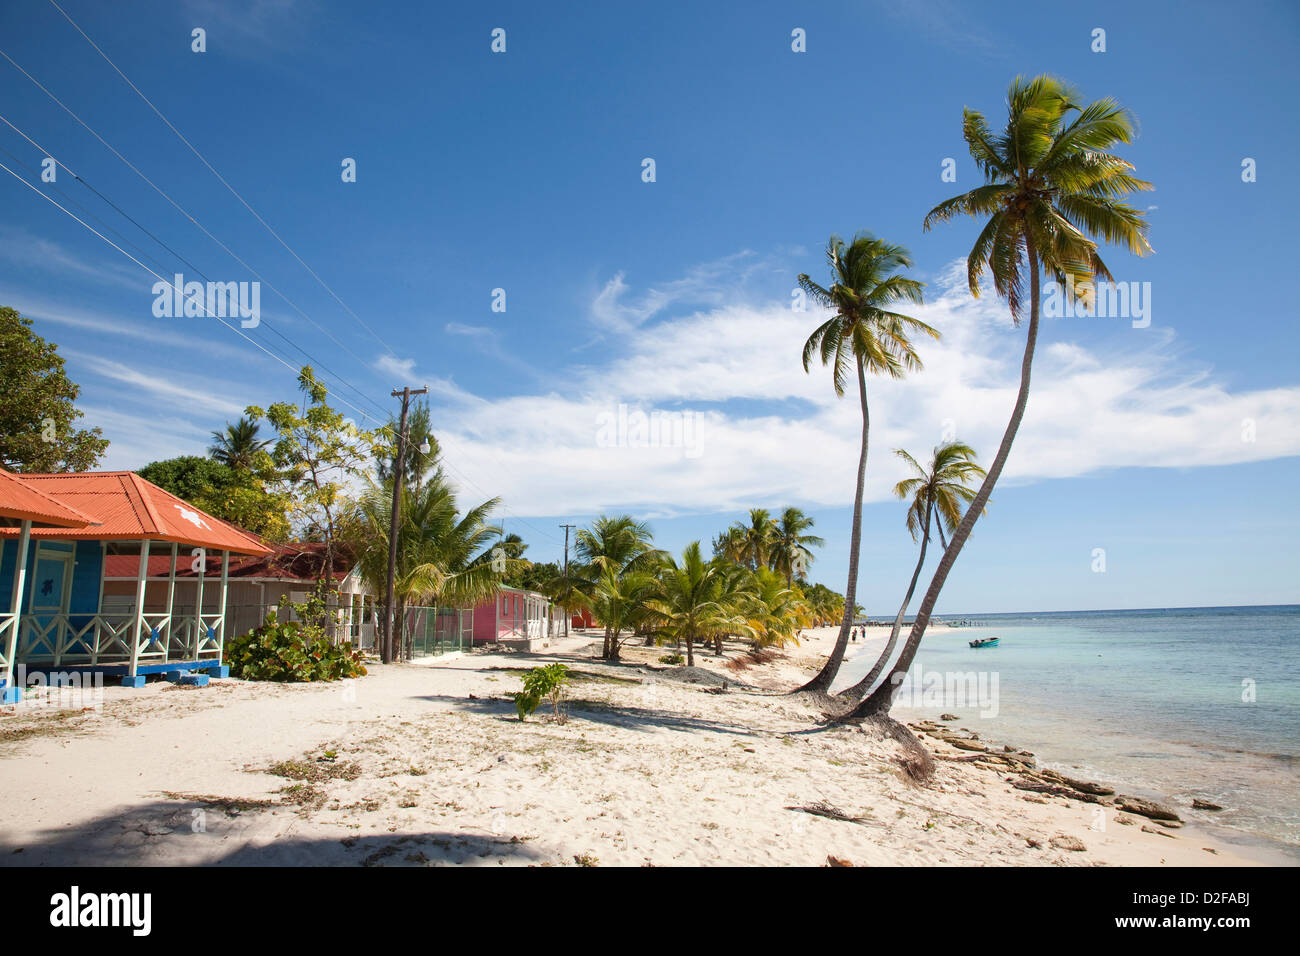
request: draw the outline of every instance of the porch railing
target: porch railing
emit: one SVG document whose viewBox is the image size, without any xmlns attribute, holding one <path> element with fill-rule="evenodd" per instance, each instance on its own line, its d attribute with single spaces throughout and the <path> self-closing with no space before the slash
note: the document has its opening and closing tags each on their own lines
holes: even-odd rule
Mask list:
<svg viewBox="0 0 1300 956">
<path fill-rule="evenodd" d="M 132 659 L 132 644 L 138 623 L 140 634 L 135 657 L 139 663 L 152 664 L 183 660 L 220 659 L 223 645 L 223 622 L 221 614 L 173 615 L 162 613 L 103 613 L 96 614 L 23 614 L 18 621 L 18 637 L 15 663 L 61 665 L 96 665 L 129 664 Z M 13 622 L 0 620 L 0 634 L 6 635 Z"/>
</svg>

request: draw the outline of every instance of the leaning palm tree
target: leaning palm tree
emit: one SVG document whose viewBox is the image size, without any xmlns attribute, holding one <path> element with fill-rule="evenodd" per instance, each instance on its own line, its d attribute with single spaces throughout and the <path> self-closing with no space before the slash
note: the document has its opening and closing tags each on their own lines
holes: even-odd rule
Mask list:
<svg viewBox="0 0 1300 956">
<path fill-rule="evenodd" d="M 1016 324 L 1023 318 L 1028 283 L 1028 326 L 1017 399 L 997 453 L 938 564 L 898 660 L 879 687 L 847 716 L 860 717 L 887 714 L 900 683 L 911 665 L 945 581 L 1002 473 L 1026 408 L 1040 315 L 1040 277 L 1044 272 L 1072 293 L 1091 288 L 1098 278 L 1114 281 L 1098 253 L 1097 238 L 1124 246 L 1138 256 L 1151 252 L 1144 215 L 1124 201 L 1128 194 L 1153 188 L 1132 174 L 1133 166 L 1107 150 L 1132 141 L 1135 127 L 1131 115 L 1109 97 L 1083 105 L 1078 94 L 1060 80 L 1046 75 L 1027 80 L 1017 76 L 1008 90 L 1008 121 L 1002 134 L 991 133 L 982 114 L 966 108 L 962 131 L 976 164 L 984 172 L 985 184 L 937 205 L 925 218 L 925 229 L 961 214 L 988 218 L 967 259 L 969 287 L 973 296 L 980 294 L 980 279 L 987 268 L 998 295 L 1006 299 Z"/>
<path fill-rule="evenodd" d="M 694 666 L 694 645 L 698 641 L 729 634 L 753 634 L 754 630 L 743 612 L 750 598 L 752 573 L 722 559 L 704 560 L 697 540 L 684 548 L 680 561 L 665 555 L 661 560 L 654 597 L 646 602 L 647 608 L 658 623 L 661 635 L 685 643 L 687 651 L 687 666 Z"/>
<path fill-rule="evenodd" d="M 272 440 L 258 440 L 259 425 L 255 419 L 243 415 L 235 424 L 228 423 L 223 431 L 212 431 L 213 444 L 208 448 L 208 453 L 211 458 L 232 468 L 243 470 L 251 470 L 258 452 L 270 447 Z"/>
<path fill-rule="evenodd" d="M 891 657 L 896 646 L 903 620 L 925 561 L 932 525 L 942 547 L 946 549 L 945 527 L 950 535 L 959 525 L 965 509 L 976 493 L 969 482 L 983 479 L 987 472 L 975 462 L 975 452 L 966 444 L 950 441 L 935 448 L 930 463 L 925 467 L 903 449 L 896 449 L 894 453 L 910 466 L 914 476 L 898 481 L 893 490 L 898 499 L 910 499 L 905 524 L 914 542 L 920 540 L 920 555 L 885 647 L 870 671 L 859 682 L 835 696 L 855 703 L 869 691 Z"/>
<path fill-rule="evenodd" d="M 849 245 L 836 235 L 831 238 L 826 253 L 832 276 L 831 288 L 823 288 L 804 273 L 798 277 L 799 284 L 816 303 L 834 310 L 834 314 L 811 334 L 803 347 L 803 368 L 808 372 L 814 356 L 832 368 L 835 393 L 842 398 L 851 375 L 856 377 L 862 418 L 861 439 L 854 498 L 847 587 L 840 633 L 827 661 L 817 676 L 798 690 L 826 693 L 835 679 L 846 650 L 853 620 L 861 538 L 862 505 L 867 466 L 870 422 L 866 382 L 867 372 L 899 378 L 922 365 L 909 336 L 919 332 L 938 339 L 939 333 L 924 322 L 892 310 L 900 302 L 922 303 L 922 284 L 896 271 L 913 265 L 906 248 L 860 232 Z"/>
<path fill-rule="evenodd" d="M 786 507 L 775 524 L 774 537 L 770 555 L 770 566 L 784 575 L 786 588 L 792 588 L 795 577 L 803 577 L 813 559 L 810 548 L 824 546 L 824 540 L 817 536 L 804 533 L 814 526 L 814 519 L 804 514 L 800 508 Z"/>
</svg>

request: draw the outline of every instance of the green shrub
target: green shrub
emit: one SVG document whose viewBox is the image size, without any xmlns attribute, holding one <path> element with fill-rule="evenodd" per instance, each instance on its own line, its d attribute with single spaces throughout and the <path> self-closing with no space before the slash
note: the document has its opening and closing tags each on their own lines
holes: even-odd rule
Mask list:
<svg viewBox="0 0 1300 956">
<path fill-rule="evenodd" d="M 349 643 L 333 644 L 319 626 L 295 621 L 279 622 L 275 611 L 269 611 L 263 625 L 229 641 L 225 645 L 223 659 L 230 667 L 232 676 L 249 680 L 295 682 L 330 681 L 361 676 L 367 673 L 360 656 Z"/>
<path fill-rule="evenodd" d="M 523 690 L 514 694 L 517 712 L 521 721 L 534 712 L 543 699 L 549 699 L 557 719 L 564 719 L 559 708 L 564 688 L 570 681 L 568 668 L 559 662 L 533 668 L 523 676 Z"/>
<path fill-rule="evenodd" d="M 672 653 L 660 657 L 658 662 L 669 665 L 679 665 L 684 663 L 685 658 L 680 653 Z"/>
</svg>

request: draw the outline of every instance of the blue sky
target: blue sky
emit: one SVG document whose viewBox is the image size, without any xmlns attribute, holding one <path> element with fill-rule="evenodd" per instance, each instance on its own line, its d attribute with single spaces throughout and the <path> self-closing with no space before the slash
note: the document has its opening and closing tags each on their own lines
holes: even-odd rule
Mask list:
<svg viewBox="0 0 1300 956">
<path fill-rule="evenodd" d="M 1016 73 L 1056 72 L 1092 98 L 1113 95 L 1137 114 L 1141 136 L 1124 154 L 1157 189 L 1148 195 L 1154 257 L 1106 253 L 1117 279 L 1151 284 L 1151 327 L 1116 318 L 1045 319 L 1029 412 L 1006 473 L 940 601 L 940 612 L 1299 602 L 1295 460 L 1300 451 L 1296 307 L 1282 278 L 1294 267 L 1296 56 L 1300 17 L 1290 3 L 1093 5 L 1056 11 L 1048 4 L 860 3 L 631 4 L 365 5 L 298 1 L 105 4 L 59 0 L 67 12 L 326 284 L 320 284 L 193 155 L 47 0 L 13 0 L 0 8 L 0 47 L 262 277 L 262 325 L 248 334 L 295 365 L 305 360 L 274 335 L 274 327 L 331 370 L 337 396 L 376 416 L 395 385 L 429 383 L 447 459 L 467 498 L 505 497 L 507 527 L 531 541 L 530 558 L 559 557 L 563 523 L 617 510 L 649 517 L 664 548 L 708 538 L 751 506 L 804 506 L 827 541 L 812 576 L 843 590 L 857 430 L 855 402 L 836 400 L 824 370 L 803 374 L 797 352 L 818 316 L 790 309 L 795 274 L 823 278 L 826 237 L 867 229 L 911 248 L 928 303 L 914 311 L 946 334 L 921 352 L 928 370 L 902 383 L 872 383 L 873 440 L 859 597 L 873 615 L 895 610 L 916 554 L 888 488 L 901 476 L 890 449 L 926 450 L 951 431 L 990 458 L 1011 407 L 1023 339 L 996 298 L 971 299 L 957 275 L 978 227 L 965 221 L 921 231 L 927 209 L 977 181 L 959 133 L 963 105 L 1000 122 L 1005 88 Z M 124 468 L 205 448 L 207 435 L 245 407 L 293 395 L 293 373 L 209 318 L 154 318 L 152 276 L 0 170 L 0 303 L 16 307 L 65 353 L 88 419 L 113 440 L 106 465 Z M 214 280 L 254 278 L 5 60 L 0 61 L 0 112 L 43 149 L 0 123 L 0 161 L 68 206 L 36 173 L 45 154 L 56 157 Z M 631 448 L 600 433 L 620 408 L 691 416 L 690 447 Z M 61 169 L 55 186 L 172 271 L 198 278 Z M 207 30 L 207 53 L 191 52 L 192 28 Z M 940 181 L 943 159 L 956 159 L 957 183 Z M 807 53 L 791 51 L 792 29 L 806 30 Z M 357 182 L 341 181 L 343 159 L 356 159 Z M 1256 160 L 1257 182 L 1242 182 L 1243 158 Z M 489 50 L 496 27 L 506 30 L 506 53 Z M 1106 52 L 1092 53 L 1093 29 L 1105 29 Z M 655 159 L 656 182 L 641 181 L 644 158 Z M 1106 573 L 1092 571 L 1095 548 L 1106 550 Z M 491 311 L 496 288 L 506 290 L 506 312 Z"/>
</svg>

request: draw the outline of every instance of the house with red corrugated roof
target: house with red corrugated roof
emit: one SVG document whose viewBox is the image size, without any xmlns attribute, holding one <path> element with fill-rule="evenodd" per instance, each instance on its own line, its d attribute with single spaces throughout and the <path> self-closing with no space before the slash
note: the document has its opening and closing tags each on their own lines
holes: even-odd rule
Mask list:
<svg viewBox="0 0 1300 956">
<path fill-rule="evenodd" d="M 4 637 L 0 693 L 5 703 L 19 699 L 21 692 L 12 679 L 16 665 L 30 671 L 85 671 L 120 677 L 125 686 L 142 686 L 147 673 L 159 673 L 181 682 L 204 684 L 209 673 L 227 673 L 221 663 L 226 627 L 230 555 L 267 555 L 272 550 L 251 534 L 202 511 L 131 472 L 14 475 L 4 471 L 0 484 L 0 607 L 8 607 L 0 633 Z M 105 606 L 106 568 L 111 560 L 125 557 L 135 564 L 131 601 L 125 606 Z M 175 613 L 176 570 L 191 561 L 204 569 L 197 576 L 197 599 L 189 615 Z M 146 604 L 145 595 L 150 559 L 160 555 L 168 564 L 166 600 L 152 610 Z M 215 602 L 204 599 L 209 555 L 220 560 L 219 580 L 211 586 Z"/>
</svg>

